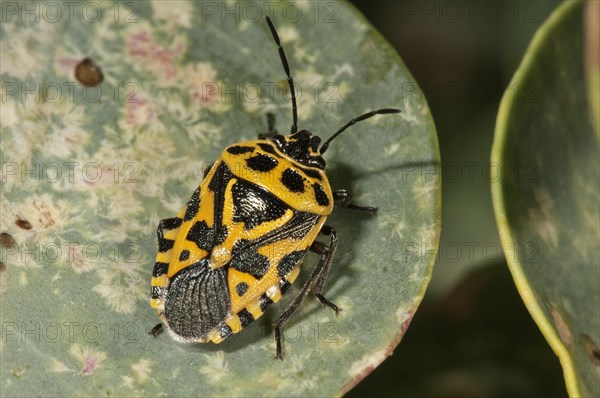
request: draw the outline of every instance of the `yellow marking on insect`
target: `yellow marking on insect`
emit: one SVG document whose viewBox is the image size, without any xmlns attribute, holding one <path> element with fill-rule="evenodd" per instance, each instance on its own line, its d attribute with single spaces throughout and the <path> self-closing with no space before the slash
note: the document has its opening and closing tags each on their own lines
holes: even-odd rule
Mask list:
<svg viewBox="0 0 600 398">
<path fill-rule="evenodd" d="M 298 264 L 298 266 L 294 267 L 287 276 L 286 279 L 287 277 L 288 282 L 293 283 L 296 279 L 300 272 L 301 268 L 301 264 Z"/>
<path fill-rule="evenodd" d="M 269 221 L 264 222 L 258 225 L 254 228 L 244 233 L 246 239 L 252 240 L 257 239 L 272 231 L 281 227 L 285 225 L 292 218 L 294 214 L 291 209 L 286 209 L 283 215 L 275 220 Z"/>
<path fill-rule="evenodd" d="M 236 178 L 231 178 L 228 183 L 224 191 L 224 196 L 225 198 L 222 209 L 222 219 L 223 225 L 227 226 L 231 226 L 233 223 L 233 218 L 235 207 L 233 201 L 233 194 L 232 192 L 234 184 L 238 181 Z"/>
<path fill-rule="evenodd" d="M 231 313 L 237 313 L 247 306 L 251 305 L 251 303 L 257 301 L 262 294 L 271 286 L 279 283 L 279 278 L 277 274 L 277 270 L 275 267 L 271 267 L 261 279 L 257 280 L 250 276 L 253 280 L 243 278 L 242 274 L 244 273 L 237 271 L 237 278 L 247 283 L 249 287 L 246 293 L 240 298 L 235 291 L 235 286 L 232 282 L 231 275 L 235 270 L 230 268 L 229 281 L 231 301 Z M 232 286 L 234 290 L 230 290 Z"/>
<path fill-rule="evenodd" d="M 191 242 L 185 239 L 177 239 L 173 249 L 177 254 L 169 261 L 169 265 L 167 274 L 168 278 L 172 278 L 176 273 L 194 263 L 207 256 L 209 254 L 204 250 L 200 249 L 196 246 L 194 242 Z M 190 254 L 188 259 L 184 261 L 180 261 L 177 257 L 182 250 L 188 250 Z"/>
<path fill-rule="evenodd" d="M 274 302 L 275 302 L 279 301 L 282 295 L 281 296 L 281 292 L 278 286 L 271 286 L 266 292 L 267 297 L 268 297 Z"/>
<path fill-rule="evenodd" d="M 169 263 L 169 262 L 171 258 L 172 249 L 165 252 L 158 252 L 156 257 L 156 261 L 158 262 Z"/>
<path fill-rule="evenodd" d="M 209 189 L 209 185 L 208 182 L 211 181 L 221 161 L 217 161 L 211 169 L 203 181 L 200 186 L 200 206 L 198 212 L 192 221 L 201 220 L 205 222 L 210 229 L 214 226 L 214 215 L 215 211 L 214 207 L 215 197 L 215 193 Z M 184 215 L 179 218 L 184 218 Z"/>
<path fill-rule="evenodd" d="M 258 319 L 263 313 L 257 300 L 256 300 L 252 302 L 245 308 L 250 312 L 254 319 Z"/>
<path fill-rule="evenodd" d="M 238 315 L 235 315 L 226 321 L 226 323 L 231 329 L 233 333 L 237 333 L 243 329 L 241 322 L 241 321 Z"/>
<path fill-rule="evenodd" d="M 306 249 L 305 244 L 305 239 L 300 240 L 296 240 L 291 238 L 286 238 L 261 247 L 258 249 L 258 253 L 265 256 L 269 258 L 272 264 L 278 264 L 282 260 L 284 256 L 294 251 L 298 250 L 302 250 Z"/>
<path fill-rule="evenodd" d="M 260 140 L 258 141 L 250 141 L 234 144 L 237 146 L 250 146 L 256 149 L 254 152 L 239 154 L 231 154 L 227 150 L 223 151 L 221 158 L 235 175 L 263 188 L 273 194 L 291 207 L 297 210 L 325 216 L 330 214 L 333 209 L 333 198 L 331 188 L 325 173 L 321 170 L 315 169 L 311 169 L 315 172 L 319 173 L 321 179 L 307 176 L 302 170 L 293 166 L 298 163 L 276 149 L 275 150 L 280 156 L 278 163 L 273 169 L 267 172 L 258 172 L 252 169 L 247 165 L 246 160 L 258 154 L 264 154 L 268 156 L 273 156 L 257 147 L 259 143 L 270 144 L 270 140 Z M 289 168 L 293 168 L 303 175 L 305 189 L 303 193 L 292 192 L 280 181 L 284 171 Z M 321 187 L 323 191 L 330 200 L 328 206 L 321 206 L 316 202 L 312 185 L 314 183 L 318 183 Z"/>
<path fill-rule="evenodd" d="M 162 274 L 162 275 L 155 277 L 153 276 L 151 280 L 151 285 L 154 286 L 158 286 L 163 287 L 167 285 L 169 280 L 166 274 Z"/>
<path fill-rule="evenodd" d="M 248 290 L 244 295 L 240 296 L 238 295 L 236 290 L 236 286 L 241 283 L 246 283 L 248 286 L 250 288 L 256 285 L 257 279 L 251 275 L 244 272 L 239 271 L 231 267 L 228 272 L 228 286 L 231 293 L 232 307 L 235 308 L 242 308 L 255 298 L 248 294 Z M 234 310 L 233 312 L 238 312 Z"/>
<path fill-rule="evenodd" d="M 223 339 L 219 332 L 215 330 L 208 335 L 206 340 L 204 341 L 211 341 L 215 344 L 220 344 L 223 340 Z"/>
<path fill-rule="evenodd" d="M 154 299 L 152 299 L 150 300 L 150 304 L 152 308 L 158 309 L 162 307 L 162 299 L 158 298 Z"/>
<path fill-rule="evenodd" d="M 174 240 L 177 238 L 179 230 L 179 228 L 175 228 L 175 229 L 165 231 L 163 237 L 166 239 L 170 240 Z"/>
</svg>

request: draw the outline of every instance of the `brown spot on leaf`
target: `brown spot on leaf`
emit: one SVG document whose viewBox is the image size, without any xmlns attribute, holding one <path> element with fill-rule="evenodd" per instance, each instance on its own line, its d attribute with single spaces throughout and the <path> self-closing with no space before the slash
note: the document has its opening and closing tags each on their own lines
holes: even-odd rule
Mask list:
<svg viewBox="0 0 600 398">
<path fill-rule="evenodd" d="M 100 68 L 91 58 L 87 57 L 77 64 L 75 68 L 75 77 L 82 85 L 90 87 L 96 86 L 100 84 L 103 80 L 103 76 L 102 72 Z"/>
<path fill-rule="evenodd" d="M 9 234 L 4 232 L 0 234 L 0 245 L 1 247 L 9 249 L 14 247 L 16 243 L 15 239 Z"/>
<path fill-rule="evenodd" d="M 581 339 L 584 347 L 590 359 L 596 366 L 600 366 L 600 349 L 597 345 L 592 338 L 585 334 L 580 334 Z"/>
<path fill-rule="evenodd" d="M 28 230 L 32 229 L 32 226 L 30 222 L 24 219 L 18 218 L 15 222 L 16 225 L 23 229 Z"/>
<path fill-rule="evenodd" d="M 51 226 L 55 224 L 55 222 L 50 211 L 47 208 L 45 202 L 35 201 L 33 203 L 36 208 L 40 213 L 40 216 L 39 221 L 43 226 L 44 228 L 48 228 Z"/>
<path fill-rule="evenodd" d="M 551 310 L 551 314 L 553 318 L 555 326 L 562 341 L 566 346 L 571 346 L 573 342 L 573 337 L 568 325 L 565 321 L 562 316 L 554 306 L 553 306 Z"/>
<path fill-rule="evenodd" d="M 2 272 L 6 270 L 6 266 L 5 263 L 1 262 L 0 263 L 0 272 Z"/>
</svg>

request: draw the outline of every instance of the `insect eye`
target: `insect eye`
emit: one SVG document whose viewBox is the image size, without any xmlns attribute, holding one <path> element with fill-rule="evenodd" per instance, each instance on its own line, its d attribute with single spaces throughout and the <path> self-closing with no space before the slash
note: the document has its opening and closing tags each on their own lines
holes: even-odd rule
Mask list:
<svg viewBox="0 0 600 398">
<path fill-rule="evenodd" d="M 314 152 L 318 152 L 318 148 L 321 142 L 321 140 L 318 136 L 314 136 L 310 139 L 309 144 L 310 149 Z"/>
<path fill-rule="evenodd" d="M 291 135 L 292 138 L 298 141 L 307 140 L 313 135 L 309 132 L 310 131 L 305 130 L 302 130 L 298 132 Z"/>
</svg>

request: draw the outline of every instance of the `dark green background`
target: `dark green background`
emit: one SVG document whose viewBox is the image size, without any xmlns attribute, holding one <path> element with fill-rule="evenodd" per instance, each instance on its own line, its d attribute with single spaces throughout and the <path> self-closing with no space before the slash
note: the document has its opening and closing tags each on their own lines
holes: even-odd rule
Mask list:
<svg viewBox="0 0 600 398">
<path fill-rule="evenodd" d="M 353 0 L 354 4 L 396 49 L 424 91 L 438 130 L 443 170 L 443 217 L 439 259 L 435 266 L 430 287 L 407 333 L 393 355 L 346 396 L 350 397 L 375 396 L 504 397 L 566 396 L 560 365 L 523 305 L 504 260 L 494 250 L 500 246 L 491 203 L 489 170 L 495 120 L 500 99 L 535 32 L 560 2 L 556 1 L 365 1 Z"/>
</svg>

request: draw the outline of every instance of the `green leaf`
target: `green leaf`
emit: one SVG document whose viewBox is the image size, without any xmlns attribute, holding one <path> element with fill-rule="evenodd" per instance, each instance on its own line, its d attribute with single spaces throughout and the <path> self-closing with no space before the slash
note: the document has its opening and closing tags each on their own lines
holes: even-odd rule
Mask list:
<svg viewBox="0 0 600 398">
<path fill-rule="evenodd" d="M 494 206 L 502 242 L 511 272 L 525 304 L 562 364 L 568 392 L 572 396 L 600 396 L 599 367 L 600 319 L 597 312 L 600 307 L 599 263 L 600 245 L 598 224 L 600 183 L 598 148 L 598 137 L 593 128 L 587 90 L 589 83 L 584 72 L 583 10 L 582 3 L 573 1 L 562 4 L 536 34 L 502 101 L 497 120 L 492 158 L 501 173 L 492 186 Z"/>
<path fill-rule="evenodd" d="M 585 3 L 585 21 L 584 25 L 585 31 L 585 67 L 587 83 L 587 92 L 589 99 L 589 107 L 590 117 L 595 128 L 598 136 L 600 136 L 600 51 L 597 50 L 600 48 L 600 26 L 597 21 L 597 17 L 600 13 L 600 2 L 594 2 Z"/>
<path fill-rule="evenodd" d="M 357 203 L 380 206 L 377 217 L 337 208 L 327 222 L 339 231 L 339 250 L 324 293 L 343 310 L 338 318 L 310 296 L 285 329 L 284 362 L 274 361 L 275 346 L 271 325 L 298 291 L 317 258 L 310 254 L 295 288 L 263 317 L 220 344 L 180 345 L 164 334 L 154 338 L 145 333 L 159 321 L 149 302 L 150 281 L 156 250 L 155 232 L 158 220 L 176 215 L 200 182 L 204 167 L 215 160 L 225 146 L 266 132 L 266 111 L 276 112 L 278 129 L 285 134 L 291 123 L 291 106 L 284 93 L 286 81 L 276 48 L 259 10 L 243 2 L 94 2 L 84 3 L 11 3 L 0 28 L 2 55 L 2 231 L 15 239 L 3 239 L 0 279 L 2 328 L 1 363 L 2 394 L 8 396 L 133 396 L 340 395 L 355 385 L 394 350 L 407 328 L 430 278 L 439 236 L 440 205 L 439 156 L 434 125 L 421 92 L 397 54 L 354 9 L 344 3 L 292 2 L 273 5 L 273 16 L 300 91 L 299 126 L 326 138 L 354 116 L 375 108 L 400 107 L 402 114 L 380 116 L 357 124 L 333 142 L 326 156 L 332 188 L 349 188 Z M 87 56 L 100 68 L 104 81 L 93 87 L 100 74 L 89 60 L 79 66 L 79 78 L 92 87 L 78 85 L 73 70 Z M 22 18 L 24 8 L 34 9 L 39 18 Z"/>
</svg>

